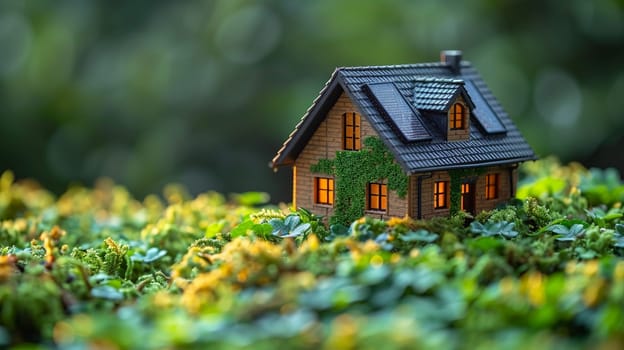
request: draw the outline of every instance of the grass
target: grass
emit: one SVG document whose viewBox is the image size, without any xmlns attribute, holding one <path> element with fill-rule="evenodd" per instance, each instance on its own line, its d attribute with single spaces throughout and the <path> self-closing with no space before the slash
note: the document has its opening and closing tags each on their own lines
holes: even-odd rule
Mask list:
<svg viewBox="0 0 624 350">
<path fill-rule="evenodd" d="M 347 226 L 324 227 L 320 218 L 306 211 L 267 206 L 267 195 L 251 192 L 226 198 L 218 193 L 206 193 L 191 199 L 179 185 L 166 187 L 162 196 L 149 196 L 138 202 L 124 188 L 102 180 L 92 188 L 75 187 L 57 198 L 31 182 L 14 182 L 9 171 L 0 176 L 0 345 L 26 349 L 168 349 L 273 349 L 279 347 L 295 349 L 358 349 L 469 348 L 473 349 L 576 348 L 620 348 L 624 342 L 624 211 L 621 207 L 624 186 L 614 170 L 586 170 L 577 165 L 562 166 L 551 159 L 523 165 L 518 197 L 511 205 L 471 217 L 465 214 L 425 221 L 400 218 L 382 221 L 364 217 Z"/>
</svg>

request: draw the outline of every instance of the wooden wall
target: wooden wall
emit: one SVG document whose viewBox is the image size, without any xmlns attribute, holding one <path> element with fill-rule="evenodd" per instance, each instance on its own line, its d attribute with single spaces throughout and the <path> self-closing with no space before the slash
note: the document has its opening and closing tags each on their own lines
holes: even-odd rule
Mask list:
<svg viewBox="0 0 624 350">
<path fill-rule="evenodd" d="M 314 177 L 325 177 L 325 175 L 311 173 L 310 167 L 321 159 L 334 159 L 336 152 L 343 149 L 343 113 L 359 112 L 361 116 L 361 141 L 370 136 L 379 137 L 370 124 L 352 103 L 347 95 L 343 92 L 304 148 L 295 162 L 296 168 L 293 185 L 293 200 L 296 200 L 296 206 L 306 208 L 317 214 L 328 218 L 333 215 L 333 206 L 314 203 Z M 388 198 L 388 213 L 366 212 L 368 216 L 384 219 L 394 216 L 401 217 L 408 215 L 414 218 L 418 218 L 418 206 L 421 205 L 421 217 L 425 219 L 437 216 L 448 216 L 451 208 L 439 209 L 433 209 L 433 184 L 437 181 L 450 181 L 450 177 L 447 171 L 438 171 L 427 173 L 410 175 L 408 197 L 402 200 L 394 191 L 389 191 Z M 510 183 L 516 184 L 517 178 L 517 171 L 512 166 L 488 167 L 483 174 L 475 178 L 475 205 L 477 214 L 483 210 L 489 210 L 510 199 L 515 193 L 515 188 L 510 188 Z M 485 200 L 485 175 L 491 173 L 499 173 L 499 187 L 498 198 L 490 200 Z M 420 194 L 418 190 L 418 176 L 424 176 L 421 183 Z M 458 134 L 449 138 L 464 137 Z"/>
<path fill-rule="evenodd" d="M 515 195 L 515 185 L 517 182 L 517 171 L 515 167 L 507 166 L 499 166 L 497 167 L 488 167 L 481 175 L 474 177 L 475 185 L 475 209 L 476 213 L 486 210 L 494 209 L 498 205 L 507 201 Z M 437 181 L 450 181 L 450 177 L 447 171 L 436 171 L 436 172 L 417 174 L 410 177 L 410 216 L 418 219 L 418 206 L 419 202 L 418 183 L 418 177 L 422 176 L 420 197 L 421 213 L 423 219 L 439 216 L 448 216 L 451 208 L 439 209 L 434 209 L 433 200 L 434 194 L 434 183 Z M 489 200 L 485 198 L 485 192 L 486 174 L 499 174 L 498 198 Z M 514 187 L 509 187 L 512 182 Z"/>
<path fill-rule="evenodd" d="M 314 174 L 310 172 L 310 166 L 316 163 L 321 159 L 334 159 L 336 152 L 343 149 L 343 113 L 358 112 L 361 116 L 361 141 L 371 136 L 379 137 L 378 135 L 366 119 L 353 104 L 347 95 L 343 92 L 313 135 L 295 162 L 296 170 L 296 176 L 294 180 L 296 191 L 293 195 L 296 199 L 296 206 L 306 208 L 318 215 L 329 217 L 333 214 L 333 206 L 314 204 L 314 178 L 326 176 L 322 174 Z M 389 191 L 388 198 L 388 213 L 366 212 L 370 216 L 384 219 L 393 216 L 403 217 L 408 213 L 407 198 L 401 200 L 394 191 Z"/>
</svg>

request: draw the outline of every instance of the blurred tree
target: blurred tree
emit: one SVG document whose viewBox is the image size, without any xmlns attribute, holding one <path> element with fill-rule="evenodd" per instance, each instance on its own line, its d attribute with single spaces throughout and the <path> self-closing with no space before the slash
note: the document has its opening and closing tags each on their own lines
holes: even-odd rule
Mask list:
<svg viewBox="0 0 624 350">
<path fill-rule="evenodd" d="M 436 60 L 440 49 L 462 48 L 466 59 L 472 60 L 539 154 L 558 154 L 563 160 L 582 159 L 623 167 L 622 159 L 610 158 L 615 152 L 602 152 L 600 147 L 616 141 L 624 126 L 624 98 L 624 71 L 620 68 L 624 52 L 624 2 L 620 0 L 522 1 L 454 1 L 360 0 L 299 2 L 283 0 L 257 2 L 242 0 L 186 1 L 110 1 L 60 0 L 56 2 L 7 0 L 0 3 L 0 115 L 0 169 L 13 169 L 19 177 L 32 177 L 59 192 L 73 181 L 92 182 L 95 177 L 108 176 L 130 187 L 138 196 L 157 191 L 167 182 L 182 182 L 194 193 L 211 189 L 227 192 L 264 189 L 274 195 L 274 200 L 288 200 L 289 173 L 273 174 L 266 165 L 336 66 L 409 63 Z"/>
</svg>

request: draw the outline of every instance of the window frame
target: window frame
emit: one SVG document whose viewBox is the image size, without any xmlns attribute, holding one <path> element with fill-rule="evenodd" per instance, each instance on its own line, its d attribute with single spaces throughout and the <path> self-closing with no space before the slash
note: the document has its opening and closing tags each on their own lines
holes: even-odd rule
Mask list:
<svg viewBox="0 0 624 350">
<path fill-rule="evenodd" d="M 500 183 L 499 178 L 499 173 L 490 173 L 485 176 L 485 199 L 490 200 L 499 199 L 499 187 Z"/>
<path fill-rule="evenodd" d="M 449 197 L 450 193 L 449 192 L 449 181 L 435 181 L 433 184 L 433 206 L 435 210 L 444 209 L 448 209 Z M 440 204 L 441 200 L 445 203 Z"/>
<path fill-rule="evenodd" d="M 388 187 L 386 183 L 380 182 L 369 182 L 367 185 L 367 211 L 384 212 L 388 212 Z"/>
<path fill-rule="evenodd" d="M 343 150 L 347 150 L 356 151 L 361 150 L 361 117 L 359 113 L 355 112 L 344 112 L 343 115 Z M 348 145 L 350 141 L 351 145 Z"/>
<path fill-rule="evenodd" d="M 461 187 L 460 194 L 461 192 L 460 209 L 460 210 L 464 210 L 464 196 L 469 193 L 470 193 L 470 188 L 471 184 L 466 182 L 462 182 Z"/>
<path fill-rule="evenodd" d="M 465 129 L 466 125 L 466 114 L 467 107 L 463 103 L 459 102 L 455 102 L 451 107 L 449 114 L 449 130 L 461 130 Z"/>
<path fill-rule="evenodd" d="M 316 205 L 331 206 L 333 207 L 335 200 L 335 183 L 334 178 L 328 177 L 314 177 L 314 202 Z M 324 196 L 327 200 L 321 200 Z"/>
</svg>

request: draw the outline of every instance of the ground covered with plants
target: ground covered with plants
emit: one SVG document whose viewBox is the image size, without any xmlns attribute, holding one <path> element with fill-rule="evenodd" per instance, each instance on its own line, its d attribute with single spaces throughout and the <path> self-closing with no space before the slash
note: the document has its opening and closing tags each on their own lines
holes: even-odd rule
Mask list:
<svg viewBox="0 0 624 350">
<path fill-rule="evenodd" d="M 348 226 L 324 226 L 321 219 L 304 210 L 290 211 L 285 207 L 264 206 L 268 199 L 262 193 L 248 193 L 227 197 L 211 192 L 190 198 L 180 186 L 167 186 L 162 196 L 150 196 L 140 201 L 109 181 L 101 181 L 92 188 L 75 187 L 57 198 L 31 182 L 14 182 L 9 171 L 0 176 L 0 347 L 70 349 L 278 349 L 361 349 L 468 348 L 472 349 L 579 348 L 619 349 L 624 345 L 624 208 L 624 185 L 615 170 L 587 170 L 577 165 L 561 166 L 551 159 L 524 165 L 517 199 L 511 205 L 472 217 L 461 213 L 449 218 L 419 221 L 399 217 L 385 222 L 364 217 Z"/>
</svg>

